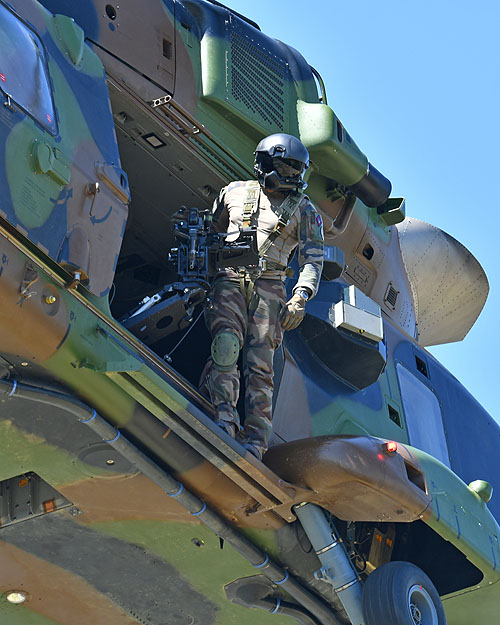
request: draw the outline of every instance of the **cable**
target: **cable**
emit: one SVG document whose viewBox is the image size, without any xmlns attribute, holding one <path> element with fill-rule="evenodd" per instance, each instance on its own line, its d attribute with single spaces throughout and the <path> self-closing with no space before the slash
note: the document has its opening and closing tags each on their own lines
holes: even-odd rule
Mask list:
<svg viewBox="0 0 500 625">
<path fill-rule="evenodd" d="M 173 353 L 180 345 L 185 339 L 199 320 L 203 313 L 203 308 L 195 320 L 188 329 L 178 342 L 172 349 L 169 353 L 164 356 L 163 359 L 170 363 L 171 361 L 171 356 Z"/>
</svg>

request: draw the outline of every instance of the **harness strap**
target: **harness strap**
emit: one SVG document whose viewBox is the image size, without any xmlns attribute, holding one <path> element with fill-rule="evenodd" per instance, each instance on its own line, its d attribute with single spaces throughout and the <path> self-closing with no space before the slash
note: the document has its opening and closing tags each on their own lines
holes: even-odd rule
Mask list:
<svg viewBox="0 0 500 625">
<path fill-rule="evenodd" d="M 258 202 L 260 194 L 260 184 L 256 181 L 247 181 L 247 193 L 246 198 L 243 204 L 243 213 L 242 224 L 243 228 L 247 228 L 251 226 L 251 222 L 252 216 L 256 211 L 258 207 Z M 239 267 L 240 290 L 248 307 L 253 293 L 254 283 L 257 276 L 253 279 L 247 272 L 245 267 Z M 248 286 L 247 288 L 246 282 L 248 282 Z"/>
<path fill-rule="evenodd" d="M 258 279 L 259 275 L 252 276 L 246 272 L 244 268 L 239 270 L 240 286 L 240 290 L 245 300 L 247 307 L 249 306 L 253 295 L 255 282 Z"/>
<path fill-rule="evenodd" d="M 265 254 L 270 248 L 276 239 L 282 234 L 283 230 L 287 227 L 300 204 L 303 198 L 303 196 L 298 193 L 290 193 L 285 199 L 279 207 L 278 221 L 273 230 L 259 248 L 258 252 L 260 256 L 264 256 Z"/>
<path fill-rule="evenodd" d="M 251 224 L 251 219 L 252 215 L 256 212 L 258 206 L 258 202 L 260 193 L 260 186 L 258 181 L 249 181 L 247 184 L 247 196 L 245 201 L 243 205 L 244 209 L 243 214 L 243 220 L 242 222 L 243 228 L 248 228 Z"/>
<path fill-rule="evenodd" d="M 282 271 L 288 274 L 288 267 L 277 262 L 264 259 L 263 257 L 283 231 L 287 227 L 304 197 L 298 193 L 290 193 L 279 206 L 277 211 L 278 221 L 273 230 L 259 248 L 258 252 L 261 259 L 261 263 L 260 272 L 267 270 L 272 271 Z M 250 226 L 252 215 L 257 211 L 260 194 L 260 184 L 256 181 L 249 181 L 247 184 L 247 195 L 243 205 L 243 214 L 242 224 L 245 229 Z M 249 306 L 253 294 L 255 281 L 260 275 L 260 273 L 253 275 L 248 272 L 244 266 L 239 269 L 240 286 L 240 290 L 246 301 Z"/>
</svg>

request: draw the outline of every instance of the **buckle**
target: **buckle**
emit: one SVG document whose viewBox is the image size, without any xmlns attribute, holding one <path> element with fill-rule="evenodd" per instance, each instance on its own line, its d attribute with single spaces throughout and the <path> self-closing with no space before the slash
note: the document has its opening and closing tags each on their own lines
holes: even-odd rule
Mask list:
<svg viewBox="0 0 500 625">
<path fill-rule="evenodd" d="M 262 267 L 262 271 L 271 271 L 286 272 L 288 268 L 280 263 L 273 261 L 268 261 L 264 259 L 261 259 L 260 267 Z"/>
<path fill-rule="evenodd" d="M 238 271 L 240 279 L 254 281 L 259 278 L 264 270 L 262 267 L 262 258 L 259 261 L 259 266 L 250 269 L 244 266 L 238 267 Z"/>
</svg>

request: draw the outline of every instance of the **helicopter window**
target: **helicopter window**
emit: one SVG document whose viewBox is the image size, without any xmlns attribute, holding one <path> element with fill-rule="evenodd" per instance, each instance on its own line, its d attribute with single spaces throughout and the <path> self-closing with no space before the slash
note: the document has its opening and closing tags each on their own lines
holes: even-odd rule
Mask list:
<svg viewBox="0 0 500 625">
<path fill-rule="evenodd" d="M 369 260 L 371 260 L 374 254 L 374 250 L 372 246 L 369 244 L 367 244 L 363 249 L 362 253 L 364 257 L 368 259 Z"/>
<path fill-rule="evenodd" d="M 107 6 L 106 4 L 105 10 L 107 15 L 110 20 L 115 20 L 117 15 L 116 10 L 112 5 L 108 4 Z"/>
<path fill-rule="evenodd" d="M 410 444 L 430 454 L 450 468 L 450 464 L 440 405 L 433 391 L 402 365 L 398 363 L 396 368 L 401 394 L 409 439 Z"/>
<path fill-rule="evenodd" d="M 400 427 L 402 427 L 401 419 L 398 411 L 389 404 L 387 404 L 389 417 L 394 423 Z"/>
<path fill-rule="evenodd" d="M 429 378 L 428 370 L 425 361 L 417 356 L 415 356 L 416 366 L 417 370 L 423 375 L 428 378 Z"/>
<path fill-rule="evenodd" d="M 0 2 L 0 89 L 7 98 L 7 102 L 12 101 L 25 111 L 47 130 L 53 134 L 57 132 L 54 109 L 47 68 L 45 53 L 41 41 L 36 34 L 32 31 Z"/>
</svg>

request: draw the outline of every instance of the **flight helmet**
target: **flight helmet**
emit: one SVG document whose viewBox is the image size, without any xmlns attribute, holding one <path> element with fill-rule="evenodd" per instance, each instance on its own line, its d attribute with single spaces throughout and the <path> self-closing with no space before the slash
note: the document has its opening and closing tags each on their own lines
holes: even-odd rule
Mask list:
<svg viewBox="0 0 500 625">
<path fill-rule="evenodd" d="M 261 187 L 271 191 L 277 191 L 304 190 L 307 186 L 303 179 L 303 175 L 309 164 L 309 155 L 307 150 L 300 140 L 291 135 L 283 133 L 277 133 L 269 136 L 260 141 L 256 148 L 254 170 Z"/>
</svg>

